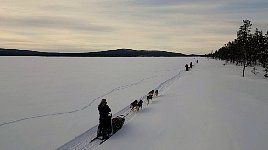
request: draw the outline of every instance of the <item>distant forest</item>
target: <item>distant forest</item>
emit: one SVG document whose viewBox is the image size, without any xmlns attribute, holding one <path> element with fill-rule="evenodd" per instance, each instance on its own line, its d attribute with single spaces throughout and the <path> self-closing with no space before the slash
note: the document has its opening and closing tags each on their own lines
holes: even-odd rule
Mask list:
<svg viewBox="0 0 268 150">
<path fill-rule="evenodd" d="M 268 77 L 268 30 L 264 36 L 263 32 L 256 28 L 254 33 L 251 33 L 251 29 L 252 25 L 250 20 L 243 20 L 243 25 L 240 26 L 238 31 L 237 32 L 237 38 L 232 41 L 229 42 L 222 47 L 218 50 L 217 50 L 213 53 L 208 54 L 208 56 L 219 59 L 238 65 L 242 65 L 243 67 L 243 76 L 244 78 L 245 67 L 250 66 L 254 67 L 253 69 L 253 73 L 255 73 L 255 66 L 262 66 L 264 69 L 265 73 L 265 77 Z"/>
</svg>

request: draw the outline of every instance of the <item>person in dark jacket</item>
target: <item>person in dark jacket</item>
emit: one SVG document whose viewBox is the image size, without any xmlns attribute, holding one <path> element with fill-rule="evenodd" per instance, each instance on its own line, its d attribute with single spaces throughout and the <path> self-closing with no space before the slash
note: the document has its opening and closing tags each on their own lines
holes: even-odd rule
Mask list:
<svg viewBox="0 0 268 150">
<path fill-rule="evenodd" d="M 190 62 L 190 68 L 194 67 L 193 66 L 192 62 Z"/>
<path fill-rule="evenodd" d="M 190 71 L 189 70 L 188 64 L 185 65 L 186 71 Z"/>
<path fill-rule="evenodd" d="M 98 106 L 99 116 L 100 114 L 99 120 L 98 133 L 97 137 L 101 136 L 105 139 L 109 138 L 109 134 L 111 134 L 112 130 L 111 123 L 111 119 L 112 115 L 111 114 L 111 110 L 107 104 L 106 99 L 102 99 L 102 100 Z"/>
</svg>

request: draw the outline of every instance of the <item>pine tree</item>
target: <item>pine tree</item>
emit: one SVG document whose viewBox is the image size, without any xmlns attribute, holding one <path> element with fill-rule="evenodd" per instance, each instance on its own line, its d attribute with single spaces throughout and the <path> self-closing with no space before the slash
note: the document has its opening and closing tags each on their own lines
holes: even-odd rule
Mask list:
<svg viewBox="0 0 268 150">
<path fill-rule="evenodd" d="M 248 55 L 249 51 L 249 45 L 250 33 L 251 29 L 250 31 L 252 25 L 250 21 L 248 20 L 243 20 L 244 25 L 240 26 L 238 33 L 237 31 L 237 36 L 239 43 L 241 43 L 242 60 L 243 66 L 243 78 L 245 73 L 245 68 L 247 67 L 248 63 L 248 59 L 249 59 Z"/>
<path fill-rule="evenodd" d="M 253 66 L 254 67 L 252 71 L 255 75 L 256 74 L 256 70 L 255 66 L 260 65 L 265 69 L 265 76 L 268 77 L 268 31 L 264 36 L 262 31 L 261 31 L 256 28 L 254 35 L 250 33 L 251 28 L 252 24 L 249 20 L 243 20 L 244 25 L 240 26 L 238 33 L 237 31 L 237 38 L 232 41 L 229 42 L 219 49 L 215 51 L 215 53 L 212 52 L 211 54 L 207 55 L 217 59 L 225 60 L 227 64 L 227 62 L 234 63 L 237 65 L 242 65 L 243 67 L 243 78 L 245 73 L 245 68 L 249 65 Z"/>
<path fill-rule="evenodd" d="M 262 54 L 262 64 L 265 69 L 264 71 L 266 72 L 264 76 L 267 77 L 268 77 L 268 30 L 267 32 L 264 39 L 264 46 Z"/>
</svg>

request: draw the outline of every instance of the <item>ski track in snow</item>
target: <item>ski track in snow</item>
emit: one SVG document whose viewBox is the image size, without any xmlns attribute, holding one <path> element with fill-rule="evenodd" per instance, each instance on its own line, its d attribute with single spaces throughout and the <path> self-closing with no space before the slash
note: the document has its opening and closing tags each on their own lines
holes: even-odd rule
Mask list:
<svg viewBox="0 0 268 150">
<path fill-rule="evenodd" d="M 98 125 L 95 125 L 95 126 L 91 128 L 82 134 L 58 148 L 55 150 L 93 150 L 99 146 L 101 142 L 101 140 L 98 140 L 98 139 L 91 142 L 92 139 L 96 137 L 96 136 Z M 164 91 L 167 90 L 170 85 L 176 81 L 176 79 L 180 78 L 185 71 L 186 70 L 180 70 L 176 75 L 169 79 L 168 79 L 157 86 L 154 90 L 158 90 L 160 94 L 163 94 Z M 125 124 L 126 124 L 135 117 L 136 112 L 131 111 L 128 104 L 128 106 L 127 106 L 112 116 L 116 116 L 123 115 L 125 116 Z M 147 93 L 139 99 L 145 101 L 147 97 Z M 144 108 L 145 108 L 149 105 L 144 105 L 143 109 Z M 142 81 L 143 80 L 139 81 L 142 82 Z"/>
<path fill-rule="evenodd" d="M 22 121 L 33 119 L 47 117 L 52 116 L 56 116 L 70 114 L 85 110 L 86 109 L 90 107 L 94 102 L 116 91 L 117 91 L 129 88 L 133 86 L 135 86 L 139 84 L 143 83 L 143 81 L 155 78 L 162 75 L 153 75 L 155 76 L 148 77 L 133 83 L 128 84 L 117 87 L 106 93 L 93 99 L 85 106 L 79 109 L 76 109 L 69 111 L 55 113 L 41 114 L 42 115 L 29 116 L 24 118 L 13 120 L 6 122 L 2 122 L 0 125 L 0 127 L 3 126 L 15 123 Z M 170 69 L 166 70 L 162 70 L 165 71 L 173 71 Z M 144 99 L 145 97 L 145 96 L 141 98 Z M 173 72 L 175 70 L 174 68 Z"/>
</svg>

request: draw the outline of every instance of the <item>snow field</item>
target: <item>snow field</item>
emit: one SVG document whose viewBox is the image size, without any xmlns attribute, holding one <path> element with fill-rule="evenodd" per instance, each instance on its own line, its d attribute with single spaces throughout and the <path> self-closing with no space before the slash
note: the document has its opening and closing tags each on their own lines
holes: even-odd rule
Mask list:
<svg viewBox="0 0 268 150">
<path fill-rule="evenodd" d="M 56 149 L 59 150 L 92 150 L 98 147 L 103 142 L 100 140 L 96 140 L 92 141 L 96 136 L 98 124 L 84 133 L 58 148 Z M 180 77 L 182 76 L 185 71 L 186 70 L 182 69 L 175 75 L 172 78 L 168 79 L 160 84 L 155 88 L 153 89 L 159 91 L 159 94 L 163 93 L 166 89 Z M 124 125 L 126 125 L 135 117 L 136 113 L 139 113 L 140 111 L 139 112 L 135 111 L 132 111 L 129 106 L 128 104 L 127 106 L 118 112 L 113 115 L 113 117 L 120 116 L 124 116 L 125 120 Z M 146 107 L 152 103 L 156 102 L 154 99 L 160 97 L 158 96 L 153 96 L 153 99 L 148 102 L 147 97 L 148 94 L 146 93 L 145 95 L 138 99 L 143 101 L 143 104 L 142 109 L 146 109 Z"/>
<path fill-rule="evenodd" d="M 104 58 L 96 58 L 92 59 L 84 58 L 51 58 L 18 58 L 14 57 L 11 59 L 0 59 L 1 80 L 0 93 L 1 97 L 0 106 L 0 123 L 41 114 L 60 112 L 66 112 L 78 109 L 79 111 L 73 113 L 30 119 L 0 126 L 0 149 L 11 150 L 36 150 L 55 149 L 76 137 L 75 142 L 81 142 L 80 147 L 73 148 L 73 150 L 79 149 L 90 150 L 94 149 L 105 150 L 116 150 L 120 149 L 135 150 L 139 149 L 144 150 L 178 149 L 185 150 L 268 150 L 268 95 L 267 91 L 268 85 L 267 79 L 263 78 L 261 74 L 255 76 L 250 72 L 251 68 L 247 68 L 246 77 L 242 79 L 241 74 L 242 67 L 229 65 L 222 66 L 225 62 L 198 58 L 199 62 L 191 71 L 180 73 L 186 63 L 192 62 L 194 58 Z M 98 117 L 97 106 L 101 98 L 106 98 L 114 116 L 123 112 L 131 102 L 142 97 L 154 88 L 162 89 L 159 96 L 153 99 L 152 103 L 141 111 L 132 115 L 121 130 L 100 146 L 90 147 L 86 139 L 91 135 L 92 127 L 98 124 Z"/>
<path fill-rule="evenodd" d="M 0 122 L 3 124 L 15 120 L 19 120 L 23 118 L 29 118 L 48 114 L 48 116 L 20 121 L 13 123 L 4 125 L 0 127 L 0 149 L 10 150 L 19 149 L 23 150 L 36 149 L 40 150 L 45 149 L 55 149 L 66 142 L 83 133 L 98 123 L 98 117 L 97 106 L 101 98 L 106 98 L 113 114 L 127 106 L 134 100 L 140 97 L 153 88 L 157 86 L 162 82 L 178 73 L 190 59 L 188 58 L 54 58 L 32 57 L 4 57 L 0 59 L 1 80 L 0 93 L 1 97 L 0 106 Z M 75 110 L 80 110 L 73 113 L 67 113 Z M 87 105 L 94 101 L 90 106 Z"/>
<path fill-rule="evenodd" d="M 268 103 L 267 99 L 268 95 L 267 90 L 268 85 L 267 80 L 261 79 L 253 79 L 251 77 L 242 78 L 240 72 L 236 72 L 241 68 L 234 66 L 223 67 L 221 61 L 208 60 L 202 59 L 199 64 L 195 66 L 193 70 L 187 72 L 178 80 L 170 88 L 166 93 L 161 95 L 152 105 L 144 110 L 121 130 L 109 140 L 97 149 L 102 150 L 107 150 L 124 149 L 133 150 L 137 149 L 155 150 L 170 149 L 193 150 L 251 150 L 253 149 L 264 150 L 268 149 Z"/>
</svg>

